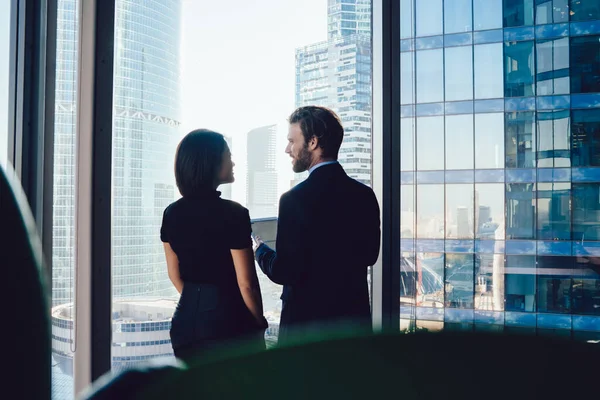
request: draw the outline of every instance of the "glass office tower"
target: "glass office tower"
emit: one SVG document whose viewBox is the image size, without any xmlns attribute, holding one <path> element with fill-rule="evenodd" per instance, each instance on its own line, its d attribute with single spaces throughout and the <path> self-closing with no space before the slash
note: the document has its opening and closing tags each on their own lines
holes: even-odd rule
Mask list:
<svg viewBox="0 0 600 400">
<path fill-rule="evenodd" d="M 570 336 L 579 340 L 600 339 L 600 3 L 596 0 L 401 0 L 401 206 L 401 330 L 442 329 L 513 331 Z"/>
</svg>

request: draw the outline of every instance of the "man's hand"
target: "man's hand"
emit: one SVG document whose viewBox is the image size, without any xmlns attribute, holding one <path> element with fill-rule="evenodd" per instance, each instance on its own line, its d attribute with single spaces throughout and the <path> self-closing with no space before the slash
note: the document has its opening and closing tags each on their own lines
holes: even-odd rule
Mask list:
<svg viewBox="0 0 600 400">
<path fill-rule="evenodd" d="M 256 252 L 256 251 L 260 245 L 264 243 L 264 242 L 261 237 L 253 234 L 252 235 L 252 239 L 253 245 L 252 247 L 254 252 Z"/>
</svg>

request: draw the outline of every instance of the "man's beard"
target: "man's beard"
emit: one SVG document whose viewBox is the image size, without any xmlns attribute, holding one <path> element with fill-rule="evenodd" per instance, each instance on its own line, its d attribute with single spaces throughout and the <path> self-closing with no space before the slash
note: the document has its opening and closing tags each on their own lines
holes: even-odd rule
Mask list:
<svg viewBox="0 0 600 400">
<path fill-rule="evenodd" d="M 293 170 L 296 173 L 300 173 L 305 171 L 309 169 L 312 159 L 311 154 L 308 150 L 306 144 L 300 151 L 296 159 L 294 157 Z"/>
</svg>

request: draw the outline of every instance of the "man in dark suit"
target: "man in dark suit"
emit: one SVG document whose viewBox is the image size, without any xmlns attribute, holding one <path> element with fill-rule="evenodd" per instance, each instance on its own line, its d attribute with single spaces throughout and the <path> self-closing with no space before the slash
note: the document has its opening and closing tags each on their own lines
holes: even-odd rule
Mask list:
<svg viewBox="0 0 600 400">
<path fill-rule="evenodd" d="M 283 303 L 278 344 L 285 343 L 290 336 L 302 332 L 325 332 L 331 328 L 358 327 L 371 331 L 371 317 L 367 278 L 367 268 L 375 263 L 379 255 L 380 241 L 380 212 L 376 197 L 369 187 L 349 177 L 336 159 L 345 133 L 339 118 L 333 111 L 323 107 L 309 106 L 299 108 L 291 115 L 286 152 L 292 159 L 294 173 L 309 171 L 309 177 L 286 193 L 280 199 L 276 251 L 268 247 L 259 237 L 255 237 L 255 255 L 260 268 L 273 282 L 284 285 L 281 299 Z"/>
</svg>

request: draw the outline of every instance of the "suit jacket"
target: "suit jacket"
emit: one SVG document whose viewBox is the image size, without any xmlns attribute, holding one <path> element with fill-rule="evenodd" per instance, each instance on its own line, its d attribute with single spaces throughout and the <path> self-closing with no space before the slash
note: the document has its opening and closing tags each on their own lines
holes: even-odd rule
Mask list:
<svg viewBox="0 0 600 400">
<path fill-rule="evenodd" d="M 334 325 L 340 322 L 359 322 L 370 327 L 371 317 L 366 269 L 378 260 L 380 244 L 380 211 L 375 195 L 369 187 L 347 176 L 341 165 L 336 163 L 319 167 L 311 173 L 307 179 L 283 195 L 280 199 L 276 251 L 263 244 L 256 250 L 256 259 L 261 269 L 273 282 L 284 285 L 282 297 L 283 304 L 279 337 L 280 343 L 286 340 L 291 328 L 303 325 L 316 327 Z"/>
</svg>

